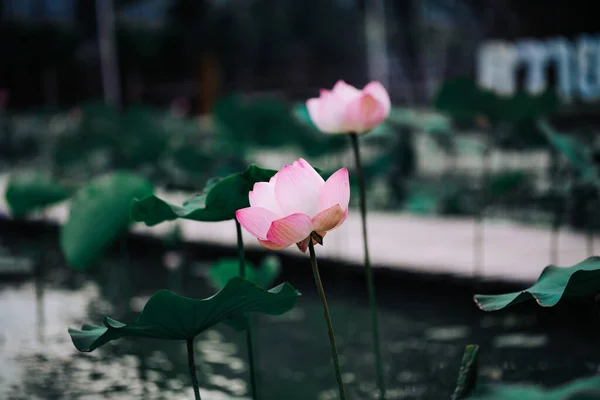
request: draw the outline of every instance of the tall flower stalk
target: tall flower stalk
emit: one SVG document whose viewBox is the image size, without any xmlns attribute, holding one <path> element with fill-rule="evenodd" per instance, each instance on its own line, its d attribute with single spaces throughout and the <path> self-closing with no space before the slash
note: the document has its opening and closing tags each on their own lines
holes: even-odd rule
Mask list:
<svg viewBox="0 0 600 400">
<path fill-rule="evenodd" d="M 345 395 L 339 360 L 333 327 L 328 305 L 320 275 L 316 258 L 313 240 L 309 240 L 308 244 L 309 248 L 311 262 L 313 273 L 319 296 L 324 308 L 324 316 L 326 321 L 334 366 L 340 399 L 345 400 Z M 319 234 L 313 233 L 313 237 Z"/>
<path fill-rule="evenodd" d="M 317 128 L 323 132 L 331 134 L 349 134 L 352 144 L 356 165 L 356 171 L 359 181 L 360 205 L 364 251 L 364 262 L 371 317 L 374 353 L 376 362 L 377 382 L 381 399 L 385 399 L 386 393 L 382 358 L 374 280 L 370 261 L 367 235 L 365 181 L 362 168 L 358 140 L 358 134 L 363 134 L 375 128 L 386 119 L 391 110 L 391 101 L 385 88 L 378 82 L 371 82 L 360 90 L 339 80 L 331 90 L 321 90 L 320 97 L 307 100 L 306 105 L 311 119 Z"/>
<path fill-rule="evenodd" d="M 323 237 L 330 231 L 341 225 L 347 217 L 350 192 L 348 171 L 345 167 L 337 171 L 325 181 L 307 161 L 300 159 L 290 165 L 286 165 L 271 178 L 269 182 L 257 182 L 249 193 L 250 206 L 236 211 L 236 218 L 240 225 L 257 238 L 261 245 L 272 250 L 279 250 L 295 244 L 303 253 L 310 249 L 311 264 L 319 296 L 323 304 L 336 378 L 339 390 L 340 399 L 345 400 L 345 395 L 331 318 L 316 260 L 314 244 L 323 244 Z"/>
<path fill-rule="evenodd" d="M 253 400 L 258 400 L 256 369 L 251 324 L 250 319 L 248 316 L 246 331 L 246 338 L 248 358 L 251 391 Z M 243 241 L 241 227 L 240 223 L 236 220 L 237 243 L 239 263 L 239 275 L 245 278 L 246 277 L 245 258 L 245 254 Z"/>
<path fill-rule="evenodd" d="M 357 134 L 349 133 L 355 158 L 355 165 L 359 186 L 359 195 L 363 242 L 364 261 L 370 312 L 373 338 L 373 345 L 376 364 L 377 380 L 381 399 L 385 399 L 385 384 L 382 358 L 376 297 L 373 273 L 370 261 L 366 218 L 366 195 L 364 174 L 362 169 L 360 153 Z"/>
</svg>

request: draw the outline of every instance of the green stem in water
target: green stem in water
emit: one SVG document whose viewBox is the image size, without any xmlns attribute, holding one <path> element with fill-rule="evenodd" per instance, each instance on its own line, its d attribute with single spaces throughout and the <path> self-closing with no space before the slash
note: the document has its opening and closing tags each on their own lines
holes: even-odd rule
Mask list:
<svg viewBox="0 0 600 400">
<path fill-rule="evenodd" d="M 309 238 L 309 248 L 312 268 L 319 296 L 323 305 L 324 311 L 324 315 L 326 320 L 331 348 L 333 361 L 339 390 L 340 399 L 345 400 L 345 394 L 341 374 L 334 334 L 333 327 L 329 310 L 318 268 L 312 237 Z"/>
<path fill-rule="evenodd" d="M 194 338 L 187 339 L 187 341 L 188 364 L 194 392 L 195 396 L 195 400 L 201 400 L 198 381 L 196 373 L 196 369 L 194 357 L 194 340 Z"/>
<path fill-rule="evenodd" d="M 377 380 L 380 393 L 380 399 L 385 399 L 386 393 L 382 359 L 376 299 L 373 272 L 371 266 L 369 252 L 366 219 L 366 204 L 365 181 L 364 174 L 362 168 L 358 141 L 358 137 L 356 133 L 349 133 L 355 157 L 355 163 L 359 184 L 360 209 L 362 222 L 362 228 L 364 251 L 364 260 L 366 276 L 372 327 L 374 352 L 376 364 Z"/>
<path fill-rule="evenodd" d="M 258 400 L 256 369 L 253 345 L 252 330 L 249 316 L 247 320 L 246 338 L 247 346 L 249 369 L 251 391 L 253 400 Z M 245 259 L 245 254 L 241 227 L 240 223 L 236 220 L 237 241 L 239 262 L 239 275 L 246 278 Z"/>
</svg>

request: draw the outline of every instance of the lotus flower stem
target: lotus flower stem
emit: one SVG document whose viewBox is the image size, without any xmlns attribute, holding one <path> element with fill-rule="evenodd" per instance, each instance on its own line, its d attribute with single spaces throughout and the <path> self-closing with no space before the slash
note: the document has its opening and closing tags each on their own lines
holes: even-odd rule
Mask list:
<svg viewBox="0 0 600 400">
<path fill-rule="evenodd" d="M 252 329 L 249 317 L 248 320 L 248 325 L 246 331 L 246 336 L 248 359 L 249 366 L 250 382 L 252 397 L 254 400 L 258 400 L 257 383 L 255 361 L 253 346 Z M 239 262 L 239 275 L 246 278 L 245 258 L 245 254 L 241 227 L 240 223 L 236 220 L 237 241 Z"/>
<path fill-rule="evenodd" d="M 380 393 L 380 399 L 385 399 L 386 392 L 382 360 L 376 298 L 374 280 L 370 260 L 368 242 L 366 219 L 366 204 L 365 181 L 362 168 L 358 141 L 358 137 L 356 133 L 349 133 L 355 157 L 355 162 L 359 185 L 359 195 L 364 251 L 364 261 L 371 318 L 374 352 L 376 364 L 377 380 Z"/>
<path fill-rule="evenodd" d="M 189 365 L 190 375 L 192 380 L 193 388 L 195 396 L 195 400 L 201 400 L 198 381 L 196 373 L 196 369 L 194 357 L 194 338 L 188 338 L 187 341 L 188 365 Z"/>
<path fill-rule="evenodd" d="M 345 400 L 345 394 L 342 379 L 334 333 L 330 314 L 324 290 L 320 276 L 314 248 L 313 239 L 312 241 L 312 234 L 308 241 L 309 250 L 314 277 L 319 296 L 323 305 L 324 311 L 324 315 L 326 320 L 331 348 L 333 361 L 339 390 L 340 399 Z"/>
</svg>

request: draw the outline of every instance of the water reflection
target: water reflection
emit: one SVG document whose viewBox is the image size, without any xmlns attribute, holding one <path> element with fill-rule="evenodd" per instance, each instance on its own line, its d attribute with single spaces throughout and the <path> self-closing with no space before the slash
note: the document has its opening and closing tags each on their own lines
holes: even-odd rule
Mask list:
<svg viewBox="0 0 600 400">
<path fill-rule="evenodd" d="M 75 273 L 60 265 L 56 250 L 50 251 L 38 273 L 12 280 L 0 279 L 0 398 L 15 399 L 47 398 L 90 399 L 192 399 L 185 344 L 177 341 L 139 340 L 117 340 L 91 353 L 77 353 L 67 333 L 67 327 L 79 327 L 83 322 L 98 323 L 106 313 L 121 321 L 133 321 L 151 294 L 166 286 L 188 296 L 205 298 L 215 291 L 200 278 L 192 276 L 188 266 L 205 260 L 189 260 L 176 254 L 149 249 L 142 254 L 130 252 L 125 263 L 122 256 L 108 257 L 95 269 L 85 274 Z M 491 380 L 528 381 L 551 384 L 597 372 L 600 355 L 593 336 L 582 335 L 583 330 L 554 330 L 528 311 L 523 313 L 483 314 L 472 305 L 469 296 L 444 297 L 443 301 L 421 294 L 410 287 L 396 285 L 380 289 L 383 297 L 381 315 L 385 368 L 389 389 L 389 399 L 446 399 L 453 389 L 464 346 L 468 343 L 479 343 L 483 348 L 481 374 Z M 261 398 L 281 400 L 333 399 L 336 395 L 335 382 L 330 362 L 329 347 L 320 307 L 309 273 L 289 278 L 303 294 L 296 309 L 284 316 L 255 318 Z M 358 295 L 362 282 L 338 284 L 334 280 L 328 282 L 331 312 L 339 339 L 343 377 L 350 398 L 376 399 L 375 371 L 371 348 L 367 302 Z M 235 332 L 225 326 L 218 326 L 199 336 L 195 342 L 198 375 L 204 400 L 248 398 L 248 370 L 243 333 Z"/>
</svg>

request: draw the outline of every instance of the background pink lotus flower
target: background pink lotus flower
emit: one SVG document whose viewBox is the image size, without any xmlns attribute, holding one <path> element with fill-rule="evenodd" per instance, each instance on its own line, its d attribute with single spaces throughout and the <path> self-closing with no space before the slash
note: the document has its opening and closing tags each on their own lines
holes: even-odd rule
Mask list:
<svg viewBox="0 0 600 400">
<path fill-rule="evenodd" d="M 306 160 L 300 159 L 291 165 L 286 165 L 267 182 L 257 182 L 249 193 L 249 201 L 251 206 L 237 211 L 236 218 L 245 229 L 257 238 L 264 247 L 274 250 L 282 249 L 296 243 L 301 251 L 306 252 L 310 235 L 313 231 L 322 236 L 343 223 L 347 215 L 350 195 L 349 176 L 346 168 L 339 169 L 325 181 Z"/>
<path fill-rule="evenodd" d="M 360 90 L 340 80 L 335 85 L 331 91 L 321 90 L 320 97 L 307 100 L 306 105 L 312 121 L 323 133 L 363 133 L 373 129 L 386 119 L 390 112 L 391 102 L 388 93 L 381 83 L 373 81 Z"/>
</svg>

